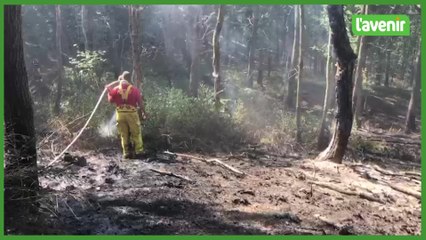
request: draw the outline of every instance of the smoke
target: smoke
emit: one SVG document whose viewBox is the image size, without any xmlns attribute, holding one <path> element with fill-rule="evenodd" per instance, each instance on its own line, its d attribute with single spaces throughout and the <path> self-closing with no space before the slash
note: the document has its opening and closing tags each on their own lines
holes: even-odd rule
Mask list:
<svg viewBox="0 0 426 240">
<path fill-rule="evenodd" d="M 102 138 L 103 137 L 106 138 L 115 136 L 117 133 L 116 120 L 116 112 L 114 112 L 110 119 L 107 121 L 102 122 L 98 128 L 98 132 Z"/>
</svg>

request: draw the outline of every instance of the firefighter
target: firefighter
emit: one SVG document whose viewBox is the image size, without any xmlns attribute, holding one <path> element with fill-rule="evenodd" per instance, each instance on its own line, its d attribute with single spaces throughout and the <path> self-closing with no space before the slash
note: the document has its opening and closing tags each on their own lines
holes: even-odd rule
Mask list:
<svg viewBox="0 0 426 240">
<path fill-rule="evenodd" d="M 142 158 L 144 150 L 141 128 L 141 119 L 146 120 L 146 115 L 144 109 L 144 104 L 142 95 L 138 88 L 131 84 L 131 75 L 128 71 L 124 71 L 119 77 L 118 80 L 106 85 L 108 96 L 108 101 L 116 106 L 116 114 L 117 128 L 121 138 L 121 143 L 123 151 L 123 156 L 125 159 L 138 158 Z"/>
</svg>

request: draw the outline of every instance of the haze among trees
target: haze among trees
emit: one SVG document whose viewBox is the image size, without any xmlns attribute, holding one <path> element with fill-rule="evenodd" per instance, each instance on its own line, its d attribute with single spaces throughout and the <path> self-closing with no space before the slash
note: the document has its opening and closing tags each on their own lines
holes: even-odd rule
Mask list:
<svg viewBox="0 0 426 240">
<path fill-rule="evenodd" d="M 5 90 L 5 234 L 295 234 L 364 234 L 420 235 L 420 175 L 421 21 L 420 5 L 83 5 L 15 5 L 4 8 L 5 44 L 4 86 Z M 147 158 L 123 160 L 115 122 L 115 108 L 103 98 L 87 128 L 83 128 L 106 85 L 116 80 L 123 71 L 132 72 L 132 83 L 141 90 L 148 118 L 141 123 Z M 410 36 L 354 36 L 351 29 L 351 19 L 356 14 L 405 14 L 411 19 Z M 59 155 L 83 129 L 83 133 L 64 155 Z"/>
</svg>

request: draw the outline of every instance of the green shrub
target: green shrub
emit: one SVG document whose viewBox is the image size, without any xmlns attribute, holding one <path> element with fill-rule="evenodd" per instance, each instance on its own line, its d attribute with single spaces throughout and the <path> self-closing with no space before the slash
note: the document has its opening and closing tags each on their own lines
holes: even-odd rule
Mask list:
<svg viewBox="0 0 426 240">
<path fill-rule="evenodd" d="M 63 92 L 63 96 L 67 96 L 62 101 L 61 106 L 65 117 L 67 116 L 71 118 L 81 116 L 90 113 L 95 106 L 106 84 L 115 80 L 113 73 L 105 71 L 106 66 L 105 64 L 104 51 L 78 51 L 76 58 L 70 58 L 70 67 L 64 67 L 65 82 Z M 106 100 L 105 96 L 95 115 L 91 122 L 90 126 L 99 126 L 103 120 L 107 118 L 109 119 L 113 113 L 114 109 Z"/>
<path fill-rule="evenodd" d="M 144 123 L 144 136 L 148 139 L 147 144 L 151 144 L 155 147 L 165 147 L 157 144 L 164 145 L 164 138 L 167 138 L 169 143 L 174 148 L 213 150 L 221 148 L 227 148 L 239 143 L 241 139 L 240 131 L 229 116 L 215 110 L 213 91 L 205 86 L 201 86 L 199 90 L 199 96 L 195 98 L 187 96 L 181 89 L 171 88 L 159 88 L 153 84 L 150 86 L 146 86 L 144 92 L 146 103 L 146 111 L 149 117 Z"/>
</svg>

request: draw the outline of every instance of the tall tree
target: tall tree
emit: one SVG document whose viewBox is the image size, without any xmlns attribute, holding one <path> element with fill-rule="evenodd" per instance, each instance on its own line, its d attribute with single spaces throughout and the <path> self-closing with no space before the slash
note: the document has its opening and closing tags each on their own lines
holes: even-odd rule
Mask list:
<svg viewBox="0 0 426 240">
<path fill-rule="evenodd" d="M 272 53 L 268 51 L 267 64 L 267 77 L 270 78 L 272 69 Z"/>
<path fill-rule="evenodd" d="M 263 63 L 265 55 L 265 49 L 259 49 L 258 64 L 258 70 L 257 81 L 256 79 L 257 84 L 263 92 L 265 89 L 264 85 L 263 83 L 263 79 L 264 65 Z"/>
<path fill-rule="evenodd" d="M 317 158 L 319 160 L 330 160 L 337 163 L 341 163 L 346 149 L 351 132 L 353 119 L 352 106 L 352 91 L 353 85 L 352 80 L 354 67 L 354 63 L 357 57 L 350 45 L 350 42 L 347 34 L 344 16 L 344 9 L 342 5 L 330 5 L 327 7 L 329 22 L 331 27 L 333 48 L 337 59 L 337 71 L 335 76 L 336 86 L 336 90 L 337 110 L 334 127 L 334 132 L 331 140 L 328 146 Z"/>
<path fill-rule="evenodd" d="M 201 11 L 202 12 L 201 8 L 197 6 L 197 7 L 192 8 L 193 12 L 193 16 L 190 17 L 189 25 L 190 31 L 189 30 L 190 44 L 190 52 L 191 60 L 190 71 L 190 75 L 189 92 L 191 96 L 198 96 L 198 89 L 201 76 L 200 71 L 200 62 L 201 58 L 200 54 L 202 45 L 202 38 L 203 34 L 202 29 Z"/>
<path fill-rule="evenodd" d="M 321 123 L 319 131 L 319 133 L 317 141 L 317 149 L 319 150 L 323 150 L 327 147 L 327 143 L 329 139 L 326 134 L 327 124 L 327 114 L 331 100 L 332 91 L 332 87 L 331 89 L 333 79 L 330 76 L 331 68 L 330 70 L 331 58 L 331 30 L 329 30 L 329 33 L 327 49 L 327 56 L 325 74 L 326 87 L 324 96 L 324 100 L 322 112 Z"/>
<path fill-rule="evenodd" d="M 141 59 L 141 53 L 140 30 L 140 21 L 141 23 L 140 14 L 141 11 L 139 7 L 140 6 L 130 5 L 128 10 L 129 12 L 129 29 L 131 37 L 132 60 L 133 66 L 133 72 L 132 77 L 136 86 L 136 87 L 140 88 L 143 80 L 142 66 Z"/>
<path fill-rule="evenodd" d="M 417 61 L 416 63 L 417 59 L 417 54 L 415 53 L 419 50 L 415 49 L 414 48 L 412 55 L 412 59 L 410 60 L 411 64 L 410 73 L 410 83 L 409 81 L 410 86 L 413 86 L 416 75 L 416 68 L 415 68 Z"/>
<path fill-rule="evenodd" d="M 80 14 L 81 28 L 83 37 L 84 45 L 84 50 L 88 51 L 89 50 L 94 50 L 94 44 L 95 46 L 94 38 L 94 34 L 96 27 L 95 23 L 94 18 L 96 11 L 96 10 L 95 6 L 86 5 L 82 5 L 80 10 Z"/>
<path fill-rule="evenodd" d="M 421 52 L 420 50 L 421 44 L 419 43 L 418 51 L 416 59 L 415 75 L 416 73 L 415 80 L 413 82 L 410 100 L 406 117 L 406 121 L 405 126 L 406 127 L 405 132 L 408 133 L 412 132 L 416 130 L 416 120 L 415 112 L 417 108 L 417 105 L 420 101 L 421 78 Z"/>
<path fill-rule="evenodd" d="M 303 48 L 302 44 L 304 39 L 303 29 L 304 25 L 304 10 L 302 5 L 299 5 L 298 9 L 299 13 L 299 32 L 298 63 L 298 69 L 296 77 L 297 84 L 296 97 L 296 141 L 300 143 L 301 141 L 301 131 L 300 120 L 301 116 L 300 101 L 300 88 L 302 75 L 303 67 Z"/>
<path fill-rule="evenodd" d="M 410 41 L 404 41 L 403 37 L 400 38 L 402 38 L 401 40 L 403 43 L 402 49 L 401 62 L 402 63 L 400 69 L 400 78 L 401 82 L 405 82 L 405 76 L 407 64 L 407 59 L 409 56 L 409 51 L 408 47 L 410 46 L 410 42 L 412 42 L 412 40 Z"/>
<path fill-rule="evenodd" d="M 173 42 L 175 41 L 175 37 L 176 33 L 172 30 L 176 29 L 176 26 L 175 26 L 172 18 L 170 9 L 166 9 L 170 11 L 164 13 L 162 19 L 161 24 L 162 22 L 161 27 L 164 43 L 165 52 L 166 58 L 165 60 L 166 66 L 165 65 L 166 71 L 166 77 L 168 81 L 169 87 L 173 87 L 173 76 L 172 72 L 174 63 L 174 59 Z M 171 8 L 173 6 L 166 6 Z"/>
<path fill-rule="evenodd" d="M 108 54 L 107 58 L 110 59 L 115 78 L 118 78 L 122 71 L 121 66 L 121 60 L 119 56 L 123 39 L 123 38 L 119 32 L 118 26 L 117 15 L 117 7 L 113 5 L 106 5 L 105 7 L 106 11 L 106 15 L 109 20 L 107 23 L 109 27 L 107 33 L 108 31 L 108 42 L 109 44 L 107 52 Z"/>
<path fill-rule="evenodd" d="M 388 47 L 386 50 L 386 61 L 385 74 L 385 78 L 384 85 L 385 87 L 389 87 L 389 81 L 391 70 L 390 65 L 391 67 L 391 48 Z"/>
<path fill-rule="evenodd" d="M 248 60 L 247 81 L 247 86 L 251 88 L 253 87 L 253 72 L 255 61 L 256 43 L 257 39 L 258 25 L 259 20 L 258 11 L 259 11 L 258 6 L 254 6 L 249 10 L 249 14 L 248 20 L 251 31 L 251 35 L 249 39 L 248 45 Z"/>
<path fill-rule="evenodd" d="M 375 64 L 376 68 L 375 69 L 376 74 L 375 79 L 375 84 L 376 86 L 380 86 L 382 84 L 383 68 L 383 58 L 386 57 L 384 52 L 381 48 L 377 47 L 376 49 L 377 53 L 376 57 L 377 56 Z M 378 42 L 382 41 L 381 37 L 379 37 L 375 40 Z"/>
<path fill-rule="evenodd" d="M 4 9 L 4 27 L 5 31 L 4 40 L 4 65 L 5 76 L 4 83 L 4 94 L 5 146 L 5 176 L 12 175 L 11 179 L 5 177 L 5 194 L 6 200 L 11 197 L 16 198 L 31 199 L 34 197 L 39 185 L 37 173 L 37 166 L 36 143 L 33 119 L 33 113 L 32 102 L 28 86 L 28 81 L 24 58 L 22 34 L 21 6 L 17 5 L 7 5 Z"/>
<path fill-rule="evenodd" d="M 352 108 L 354 112 L 354 118 L 357 129 L 361 127 L 361 123 L 360 118 L 362 107 L 361 107 L 363 95 L 362 93 L 363 89 L 362 85 L 363 83 L 363 74 L 362 72 L 365 66 L 366 59 L 367 53 L 368 41 L 367 43 L 368 37 L 364 36 L 360 36 L 360 40 L 358 50 L 358 57 L 355 75 L 355 86 L 353 90 Z M 368 14 L 368 5 L 364 5 L 362 10 L 363 14 Z"/>
<path fill-rule="evenodd" d="M 83 37 L 84 45 L 85 50 L 89 50 L 88 38 L 87 34 L 88 28 L 88 13 L 87 6 L 85 5 L 81 5 L 81 9 L 80 13 L 81 19 L 81 28 Z"/>
<path fill-rule="evenodd" d="M 288 73 L 288 80 L 286 104 L 288 108 L 294 108 L 294 105 L 296 81 L 295 79 L 297 72 L 297 68 L 298 50 L 297 52 L 299 40 L 298 42 L 299 37 L 298 24 L 299 17 L 298 16 L 297 6 L 293 6 L 294 12 L 294 34 L 292 51 L 291 60 L 291 66 L 289 71 L 287 71 Z"/>
<path fill-rule="evenodd" d="M 221 5 L 218 7 L 217 14 L 217 19 L 215 29 L 213 35 L 213 76 L 214 80 L 215 100 L 216 107 L 217 109 L 220 104 L 220 95 L 222 91 L 221 81 L 220 62 L 220 41 L 219 43 L 220 34 L 222 29 L 224 18 L 224 7 L 225 6 Z"/>
<path fill-rule="evenodd" d="M 64 77 L 63 74 L 63 59 L 62 54 L 63 56 L 62 47 L 62 37 L 63 33 L 62 26 L 62 21 L 61 6 L 57 5 L 55 9 L 56 17 L 56 36 L 57 58 L 57 67 L 58 71 L 57 80 L 57 90 L 54 108 L 54 113 L 59 115 L 60 111 L 60 107 L 62 96 L 62 89 Z"/>
</svg>

